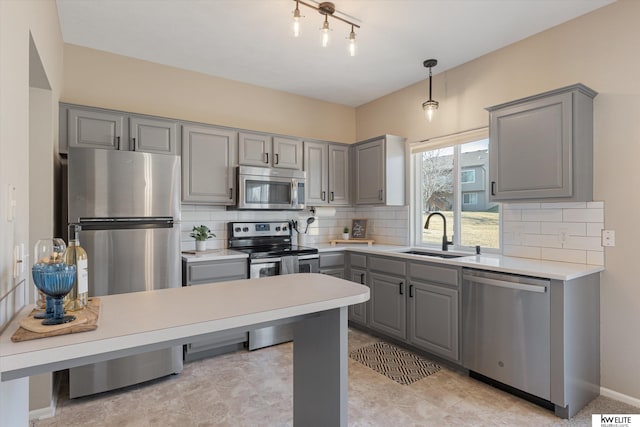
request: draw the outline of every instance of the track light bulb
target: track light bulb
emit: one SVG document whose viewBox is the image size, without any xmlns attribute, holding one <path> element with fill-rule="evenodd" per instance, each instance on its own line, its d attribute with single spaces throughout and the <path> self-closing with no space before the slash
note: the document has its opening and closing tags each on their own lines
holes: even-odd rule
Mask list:
<svg viewBox="0 0 640 427">
<path fill-rule="evenodd" d="M 325 20 L 323 24 L 322 31 L 322 47 L 327 47 L 327 46 L 329 42 L 329 32 L 330 30 L 327 15 L 325 15 Z"/>
<path fill-rule="evenodd" d="M 356 55 L 356 35 L 354 31 L 353 26 L 349 35 L 349 48 L 350 56 L 352 56 L 352 57 Z"/>
<path fill-rule="evenodd" d="M 296 1 L 296 8 L 293 13 L 294 18 L 294 22 L 293 27 L 294 37 L 298 37 L 299 36 L 300 24 L 300 18 L 301 16 L 297 1 Z"/>
</svg>

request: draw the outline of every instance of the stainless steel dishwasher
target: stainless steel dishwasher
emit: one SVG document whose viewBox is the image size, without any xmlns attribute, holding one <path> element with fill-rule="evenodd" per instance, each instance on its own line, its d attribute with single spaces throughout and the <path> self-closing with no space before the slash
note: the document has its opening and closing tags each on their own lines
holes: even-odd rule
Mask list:
<svg viewBox="0 0 640 427">
<path fill-rule="evenodd" d="M 463 366 L 471 371 L 548 401 L 550 397 L 550 280 L 509 274 L 502 274 L 464 268 L 463 273 L 462 298 L 462 356 Z"/>
</svg>

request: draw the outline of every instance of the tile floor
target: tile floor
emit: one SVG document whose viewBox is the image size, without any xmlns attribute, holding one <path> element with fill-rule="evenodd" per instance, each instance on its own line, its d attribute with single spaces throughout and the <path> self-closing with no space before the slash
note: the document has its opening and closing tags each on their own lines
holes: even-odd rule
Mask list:
<svg viewBox="0 0 640 427">
<path fill-rule="evenodd" d="M 252 352 L 240 352 L 188 363 L 181 374 L 116 391 L 69 401 L 67 387 L 64 381 L 59 394 L 56 417 L 33 422 L 32 426 L 42 427 L 103 426 L 181 426 L 292 426 L 292 344 L 288 343 Z M 591 413 L 640 413 L 640 409 L 603 397 L 597 398 L 571 420 L 563 420 L 555 417 L 551 412 L 444 367 L 441 371 L 407 386 L 401 385 L 349 358 L 349 426 L 591 426 Z M 380 340 L 357 330 L 349 330 L 349 348 L 352 350 Z"/>
</svg>

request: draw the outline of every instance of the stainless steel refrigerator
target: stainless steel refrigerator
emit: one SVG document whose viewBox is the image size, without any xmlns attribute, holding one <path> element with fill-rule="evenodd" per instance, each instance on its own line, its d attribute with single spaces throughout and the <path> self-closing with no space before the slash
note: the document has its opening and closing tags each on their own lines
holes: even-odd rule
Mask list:
<svg viewBox="0 0 640 427">
<path fill-rule="evenodd" d="M 86 250 L 89 260 L 89 297 L 93 297 L 181 286 L 180 239 L 180 158 L 176 156 L 135 152 L 85 148 L 70 148 L 68 156 L 68 222 L 81 224 L 80 244 Z M 71 369 L 69 373 L 70 398 L 73 398 L 123 387 L 182 371 L 182 346 L 161 350 Z"/>
</svg>

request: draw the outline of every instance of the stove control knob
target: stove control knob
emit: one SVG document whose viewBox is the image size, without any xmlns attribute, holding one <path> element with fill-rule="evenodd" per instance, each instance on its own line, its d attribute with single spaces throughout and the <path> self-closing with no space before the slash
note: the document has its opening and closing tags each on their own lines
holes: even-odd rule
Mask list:
<svg viewBox="0 0 640 427">
<path fill-rule="evenodd" d="M 287 231 L 287 226 L 283 226 L 282 229 L 282 231 Z"/>
<path fill-rule="evenodd" d="M 234 230 L 236 232 L 240 232 L 241 230 L 241 228 L 239 227 L 235 227 Z"/>
<path fill-rule="evenodd" d="M 275 231 L 280 231 L 281 229 L 278 225 L 275 229 Z"/>
<path fill-rule="evenodd" d="M 249 228 L 248 227 L 244 227 L 243 226 L 242 231 L 247 232 L 249 231 Z"/>
</svg>

